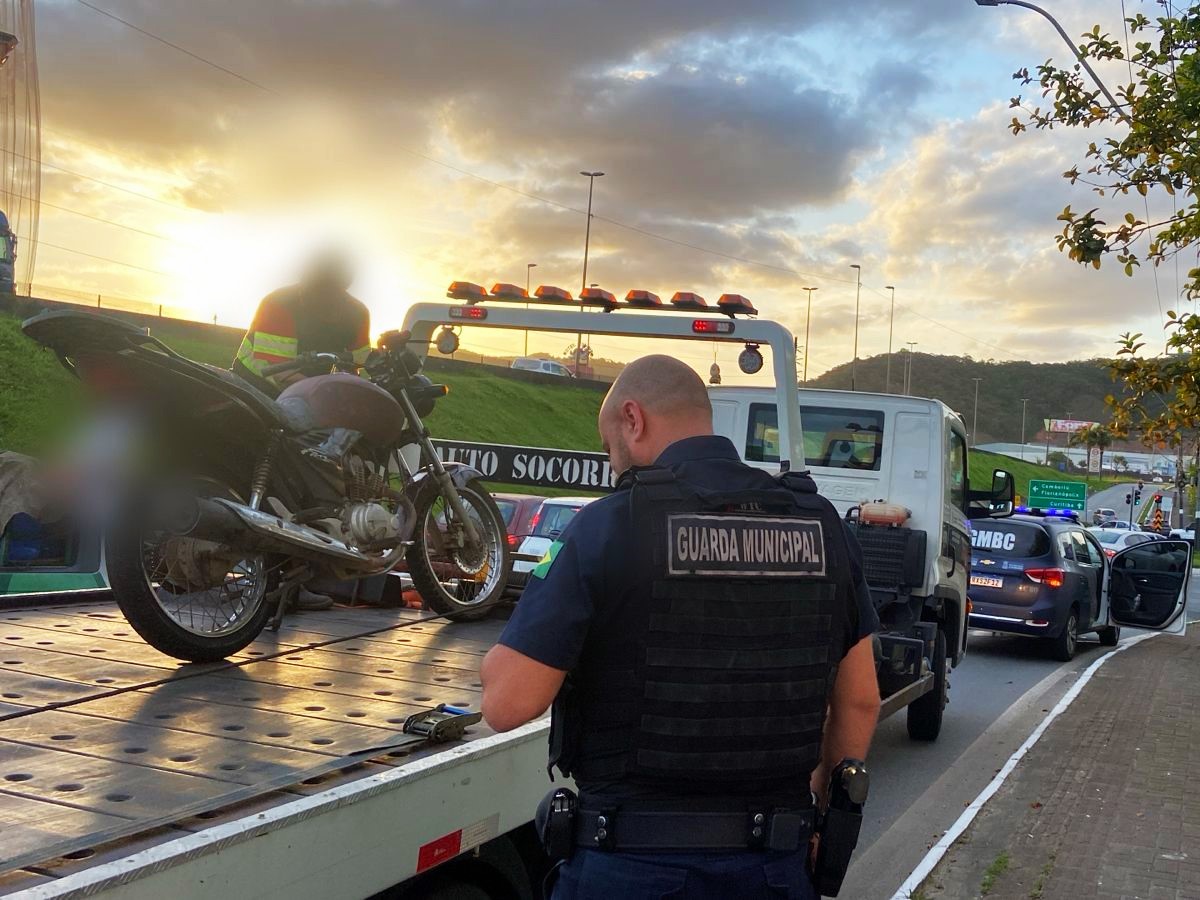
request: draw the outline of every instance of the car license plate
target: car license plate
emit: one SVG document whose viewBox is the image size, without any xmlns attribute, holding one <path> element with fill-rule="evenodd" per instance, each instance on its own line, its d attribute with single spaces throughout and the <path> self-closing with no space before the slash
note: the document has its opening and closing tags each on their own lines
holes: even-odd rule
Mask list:
<svg viewBox="0 0 1200 900">
<path fill-rule="evenodd" d="M 970 578 L 970 585 L 994 588 L 999 588 L 1003 587 L 1003 581 L 1002 577 L 982 575 L 972 575 Z"/>
</svg>

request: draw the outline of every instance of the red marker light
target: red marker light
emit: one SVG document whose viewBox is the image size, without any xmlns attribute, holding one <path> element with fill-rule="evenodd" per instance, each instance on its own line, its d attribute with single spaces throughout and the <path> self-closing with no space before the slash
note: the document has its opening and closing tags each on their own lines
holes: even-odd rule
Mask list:
<svg viewBox="0 0 1200 900">
<path fill-rule="evenodd" d="M 649 308 L 662 307 L 662 301 L 658 295 L 646 290 L 630 290 L 627 294 L 625 298 L 626 303 L 631 306 Z"/>
<path fill-rule="evenodd" d="M 483 320 L 487 318 L 488 312 L 486 308 L 475 306 L 467 306 L 463 307 L 450 307 L 449 314 L 452 319 Z"/>
<path fill-rule="evenodd" d="M 735 329 L 733 321 L 726 321 L 703 319 L 705 320 L 694 320 L 692 324 L 692 330 L 697 333 L 704 334 L 732 334 Z"/>
<path fill-rule="evenodd" d="M 487 291 L 480 285 L 463 281 L 453 281 L 447 290 L 447 297 L 472 303 L 482 302 L 487 299 Z"/>
<path fill-rule="evenodd" d="M 491 290 L 491 295 L 495 298 L 505 300 L 525 300 L 529 298 L 525 289 L 517 285 L 509 283 L 496 283 Z"/>
</svg>

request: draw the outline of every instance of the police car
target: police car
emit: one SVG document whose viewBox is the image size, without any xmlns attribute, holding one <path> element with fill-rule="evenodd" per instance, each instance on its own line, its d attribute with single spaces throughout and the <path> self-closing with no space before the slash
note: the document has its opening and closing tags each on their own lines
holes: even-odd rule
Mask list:
<svg viewBox="0 0 1200 900">
<path fill-rule="evenodd" d="M 972 602 L 969 624 L 973 627 L 1047 639 L 1056 658 L 1067 662 L 1075 656 L 1079 635 L 1094 631 L 1105 646 L 1115 646 L 1120 636 L 1118 627 L 1105 625 L 1102 604 L 1106 558 L 1104 549 L 1094 534 L 1081 527 L 1077 515 L 1069 511 L 1049 510 L 1044 512 L 1018 507 L 1019 512 L 1010 518 L 973 520 L 969 595 Z"/>
</svg>

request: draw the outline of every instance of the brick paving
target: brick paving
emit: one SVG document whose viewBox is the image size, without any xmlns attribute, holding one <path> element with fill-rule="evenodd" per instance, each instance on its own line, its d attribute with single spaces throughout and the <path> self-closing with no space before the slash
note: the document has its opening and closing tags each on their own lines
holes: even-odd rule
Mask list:
<svg viewBox="0 0 1200 900">
<path fill-rule="evenodd" d="M 1200 626 L 1193 626 L 1185 638 L 1158 636 L 1117 655 L 1100 668 L 1069 709 L 1054 722 L 913 897 L 1048 900 L 1094 898 L 1200 899 Z"/>
</svg>

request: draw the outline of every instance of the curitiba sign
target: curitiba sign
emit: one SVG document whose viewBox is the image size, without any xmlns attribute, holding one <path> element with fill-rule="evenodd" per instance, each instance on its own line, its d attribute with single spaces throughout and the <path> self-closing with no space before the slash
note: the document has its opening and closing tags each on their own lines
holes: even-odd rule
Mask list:
<svg viewBox="0 0 1200 900">
<path fill-rule="evenodd" d="M 1030 480 L 1028 506 L 1038 509 L 1067 509 L 1081 512 L 1085 511 L 1087 488 L 1084 482 L 1074 482 L 1039 480 Z"/>
</svg>

